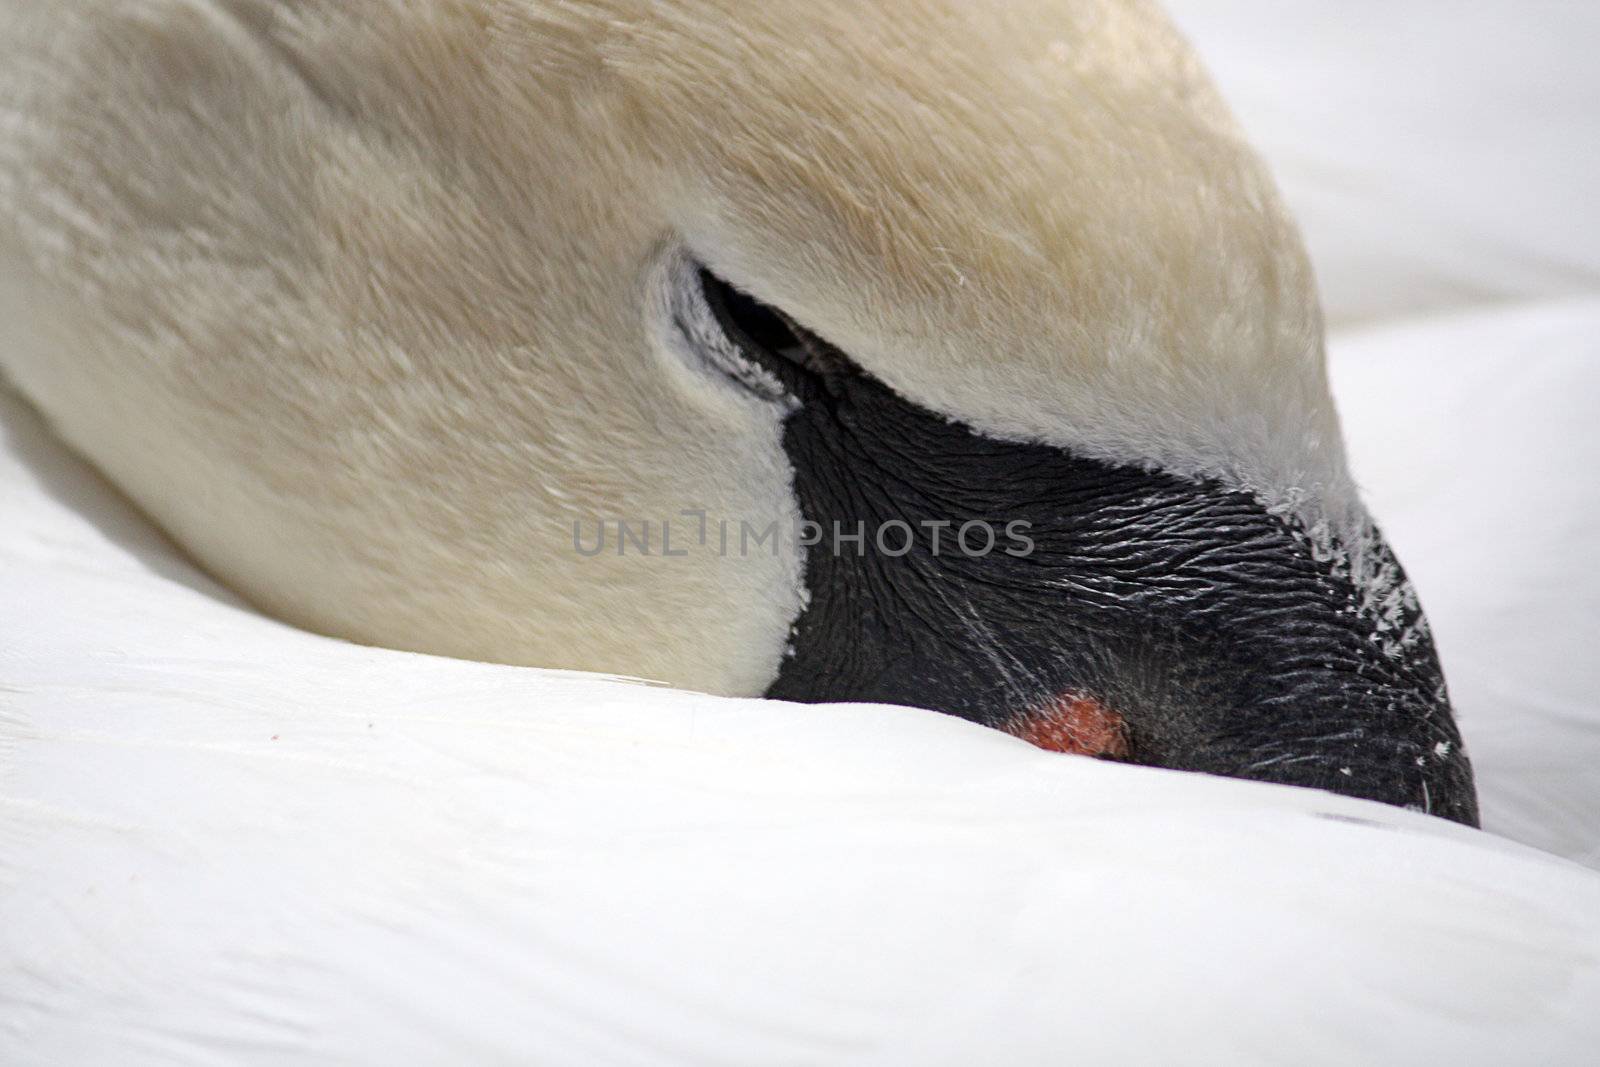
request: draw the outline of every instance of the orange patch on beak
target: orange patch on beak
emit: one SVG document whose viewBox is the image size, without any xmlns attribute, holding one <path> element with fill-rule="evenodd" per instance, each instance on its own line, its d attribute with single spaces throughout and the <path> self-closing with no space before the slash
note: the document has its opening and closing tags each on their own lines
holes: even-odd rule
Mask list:
<svg viewBox="0 0 1600 1067">
<path fill-rule="evenodd" d="M 1057 752 L 1111 758 L 1128 758 L 1130 749 L 1125 723 L 1121 717 L 1091 697 L 1073 694 L 1064 694 L 1039 707 L 1015 716 L 1007 725 L 1007 731 L 1040 748 Z"/>
</svg>

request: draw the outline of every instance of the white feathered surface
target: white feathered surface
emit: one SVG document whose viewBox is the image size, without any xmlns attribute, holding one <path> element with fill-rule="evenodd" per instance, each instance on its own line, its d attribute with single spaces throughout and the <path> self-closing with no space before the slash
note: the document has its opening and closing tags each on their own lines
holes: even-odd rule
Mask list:
<svg viewBox="0 0 1600 1067">
<path fill-rule="evenodd" d="M 1329 278 L 1353 319 L 1412 294 L 1435 316 L 1341 335 L 1332 360 L 1356 470 L 1427 605 L 1478 772 L 1488 833 L 1332 795 L 1056 756 L 951 718 L 907 709 L 723 700 L 602 678 L 467 663 L 346 645 L 265 620 L 205 580 L 13 399 L 0 394 L 0 1064 L 18 1065 L 274 1063 L 803 1064 L 1316 1063 L 1591 1064 L 1600 1033 L 1600 874 L 1600 789 L 1600 570 L 1593 566 L 1600 442 L 1590 410 L 1600 387 L 1600 301 L 1568 298 L 1587 283 L 1578 269 L 1547 285 L 1523 271 L 1491 295 L 1519 306 L 1458 310 L 1493 272 L 1499 243 L 1468 264 L 1470 287 L 1423 268 L 1459 260 L 1405 229 L 1432 260 L 1348 238 L 1327 264 L 1394 256 L 1409 276 L 1379 301 L 1360 270 Z M 1383 184 L 1319 171 L 1291 151 L 1277 160 L 1317 242 L 1317 180 L 1332 203 L 1385 203 Z M 1235 55 L 1249 53 L 1267 6 L 1233 3 Z M 1243 59 L 1218 71 L 1252 124 L 1251 72 Z M 1474 84 L 1518 78 L 1509 62 L 1473 65 Z M 1582 155 L 1552 127 L 1546 155 L 1560 163 Z M 1449 204 L 1472 204 L 1469 169 Z M 1559 195 L 1521 197 L 1560 215 Z"/>
</svg>

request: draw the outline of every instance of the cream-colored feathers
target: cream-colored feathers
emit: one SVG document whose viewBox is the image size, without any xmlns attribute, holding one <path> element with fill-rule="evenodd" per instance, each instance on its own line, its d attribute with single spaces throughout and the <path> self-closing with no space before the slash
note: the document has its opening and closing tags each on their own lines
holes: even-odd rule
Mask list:
<svg viewBox="0 0 1600 1067">
<path fill-rule="evenodd" d="M 268 610 L 300 625 L 362 641 L 476 658 L 642 675 L 723 693 L 758 693 L 771 681 L 802 598 L 799 560 L 791 554 L 580 555 L 572 526 L 619 519 L 661 522 L 687 508 L 758 525 L 797 518 L 773 413 L 688 371 L 673 350 L 653 286 L 681 248 L 824 335 L 904 395 L 985 431 L 1247 486 L 1272 504 L 1345 520 L 1355 507 L 1322 370 L 1319 317 L 1305 258 L 1272 188 L 1183 43 L 1150 4 L 1109 0 L 846 2 L 842 0 L 283 0 L 3 0 L 0 16 L 0 365 L 57 427 L 207 567 Z"/>
</svg>

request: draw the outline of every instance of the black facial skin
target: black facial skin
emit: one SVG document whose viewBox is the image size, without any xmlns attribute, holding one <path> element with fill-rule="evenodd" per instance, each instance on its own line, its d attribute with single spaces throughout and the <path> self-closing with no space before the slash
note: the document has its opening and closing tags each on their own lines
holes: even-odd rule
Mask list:
<svg viewBox="0 0 1600 1067">
<path fill-rule="evenodd" d="M 1476 791 L 1427 629 L 1399 657 L 1386 653 L 1375 623 L 1356 611 L 1357 591 L 1348 578 L 1314 559 L 1305 536 L 1245 492 L 1082 458 L 1051 447 L 997 441 L 904 400 L 823 341 L 704 272 L 706 298 L 727 334 L 798 401 L 783 433 L 802 515 L 828 532 L 805 560 L 810 602 L 795 626 L 792 650 L 767 696 L 798 701 L 871 701 L 931 708 L 998 728 L 1064 694 L 1085 695 L 1121 717 L 1132 762 L 1320 789 L 1414 808 L 1476 826 Z M 956 531 L 967 519 L 985 520 L 997 533 L 996 548 L 980 558 L 958 550 Z M 916 537 L 903 557 L 880 552 L 872 533 L 893 520 L 909 523 Z M 830 539 L 836 523 L 846 532 L 867 531 L 864 549 Z M 1026 521 L 1032 552 L 1006 537 L 1007 523 Z M 906 539 L 898 528 L 885 537 L 896 553 Z M 942 522 L 938 555 L 927 522 Z M 988 537 L 975 530 L 969 544 L 980 551 Z"/>
</svg>

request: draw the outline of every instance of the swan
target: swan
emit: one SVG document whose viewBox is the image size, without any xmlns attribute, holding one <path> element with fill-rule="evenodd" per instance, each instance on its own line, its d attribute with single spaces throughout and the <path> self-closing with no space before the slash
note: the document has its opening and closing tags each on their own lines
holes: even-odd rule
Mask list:
<svg viewBox="0 0 1600 1067">
<path fill-rule="evenodd" d="M 906 705 L 945 712 L 1064 751 L 1329 790 L 1477 823 L 1472 776 L 1419 601 L 1355 492 L 1326 382 L 1320 314 L 1308 261 L 1275 190 L 1184 42 L 1152 4 L 1085 0 L 963 6 L 607 0 L 584 3 L 75 2 L 6 5 L 0 97 L 9 118 L 0 159 L 0 246 L 13 339 L 0 366 L 58 430 L 212 574 L 266 612 L 306 629 L 373 645 L 486 661 L 643 677 L 710 694 Z"/>
<path fill-rule="evenodd" d="M 0 20 L 0 367 L 51 425 L 0 392 L 0 1059 L 9 1064 L 182 1062 L 945 1063 L 1399 1061 L 1586 1063 L 1599 1036 L 1600 879 L 1570 864 L 1472 830 L 1474 794 L 1419 608 L 1356 498 L 1323 377 L 1319 316 L 1304 256 L 1269 184 L 1179 40 L 1144 4 L 917 5 L 918 19 L 842 4 L 113 2 L 8 3 Z M 1357 744 L 1381 702 L 1335 702 L 1312 660 L 1281 661 L 1271 631 L 1321 633 L 1330 584 L 1371 651 L 1352 657 L 1398 714 L 1399 734 Z M 1248 700 L 1224 752 L 1196 693 L 1237 682 Z M 879 542 L 879 508 L 955 551 Z M 1021 620 L 982 587 L 1046 589 Z M 51 438 L 65 439 L 144 511 L 140 516 Z M 551 665 L 660 678 L 678 689 L 537 668 Z M 1042 523 L 1029 488 L 1070 486 Z M 1198 640 L 1199 617 L 1236 644 Z"/>
</svg>

